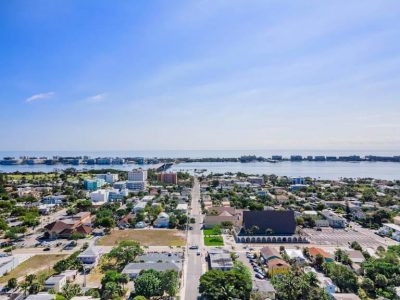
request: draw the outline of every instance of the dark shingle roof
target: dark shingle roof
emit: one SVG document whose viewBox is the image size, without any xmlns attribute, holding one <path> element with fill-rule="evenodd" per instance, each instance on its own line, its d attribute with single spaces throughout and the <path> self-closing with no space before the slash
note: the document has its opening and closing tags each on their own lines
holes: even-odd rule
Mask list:
<svg viewBox="0 0 400 300">
<path fill-rule="evenodd" d="M 293 211 L 288 210 L 284 211 L 272 210 L 267 210 L 263 211 L 243 211 L 243 227 L 245 230 L 257 226 L 259 229 L 258 234 L 264 235 L 267 228 L 268 229 L 272 229 L 274 235 L 290 234 L 294 234 L 296 227 L 296 223 Z"/>
</svg>

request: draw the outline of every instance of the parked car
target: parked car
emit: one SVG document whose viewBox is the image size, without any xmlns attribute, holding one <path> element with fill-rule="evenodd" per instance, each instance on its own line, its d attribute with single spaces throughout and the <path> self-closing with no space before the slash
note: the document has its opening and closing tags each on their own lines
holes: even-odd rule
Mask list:
<svg viewBox="0 0 400 300">
<path fill-rule="evenodd" d="M 262 275 L 258 273 L 255 274 L 256 278 L 261 279 L 262 279 L 266 278 Z"/>
<path fill-rule="evenodd" d="M 193 245 L 188 248 L 192 250 L 197 250 L 199 247 L 197 245 Z"/>
</svg>

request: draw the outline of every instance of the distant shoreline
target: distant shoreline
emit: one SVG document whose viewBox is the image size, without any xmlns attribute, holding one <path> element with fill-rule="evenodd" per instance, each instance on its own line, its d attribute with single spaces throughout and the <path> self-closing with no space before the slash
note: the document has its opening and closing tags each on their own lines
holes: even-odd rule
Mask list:
<svg viewBox="0 0 400 300">
<path fill-rule="evenodd" d="M 324 155 L 309 155 L 305 156 L 301 155 L 291 155 L 286 157 L 282 155 L 274 155 L 267 157 L 252 155 L 246 155 L 238 157 L 214 157 L 194 158 L 186 157 L 174 158 L 170 157 L 162 158 L 152 157 L 154 158 L 138 157 L 100 157 L 92 158 L 88 156 L 81 155 L 77 156 L 54 156 L 51 158 L 43 156 L 39 156 L 3 157 L 0 161 L 0 165 L 6 166 L 13 165 L 66 165 L 77 166 L 81 165 L 94 166 L 99 165 L 106 166 L 130 164 L 139 164 L 137 165 L 168 163 L 176 164 L 183 163 L 210 162 L 238 162 L 242 163 L 257 162 L 261 162 L 278 163 L 283 161 L 298 162 L 306 161 L 325 162 L 359 162 L 363 161 L 376 162 L 400 162 L 400 156 L 387 156 L 367 155 L 363 156 L 357 155 L 344 156 Z"/>
</svg>

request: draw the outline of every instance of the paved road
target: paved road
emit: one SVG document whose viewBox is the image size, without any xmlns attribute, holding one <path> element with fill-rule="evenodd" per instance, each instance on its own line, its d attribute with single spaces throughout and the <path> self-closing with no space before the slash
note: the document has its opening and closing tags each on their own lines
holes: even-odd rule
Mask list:
<svg viewBox="0 0 400 300">
<path fill-rule="evenodd" d="M 202 218 L 200 201 L 200 187 L 197 178 L 195 178 L 192 194 L 191 209 L 191 213 L 190 217 L 196 218 L 196 222 L 193 226 L 193 230 L 189 230 L 187 240 L 186 270 L 186 274 L 184 284 L 184 300 L 194 300 L 199 298 L 200 296 L 198 289 L 200 276 L 202 275 L 202 263 L 204 259 L 204 253 L 201 229 L 202 224 Z M 197 255 L 197 250 L 189 250 L 188 247 L 192 245 L 196 245 L 199 246 L 199 251 L 201 251 L 201 255 Z"/>
</svg>

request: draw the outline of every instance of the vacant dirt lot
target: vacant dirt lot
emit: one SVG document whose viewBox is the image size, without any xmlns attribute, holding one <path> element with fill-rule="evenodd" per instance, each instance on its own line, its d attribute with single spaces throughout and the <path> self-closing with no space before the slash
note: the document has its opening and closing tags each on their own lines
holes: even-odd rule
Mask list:
<svg viewBox="0 0 400 300">
<path fill-rule="evenodd" d="M 117 245 L 120 241 L 125 240 L 134 240 L 139 242 L 143 246 L 181 246 L 185 245 L 185 235 L 183 231 L 181 231 L 170 229 L 130 229 L 126 230 L 114 230 L 108 235 L 103 237 L 98 241 L 98 245 L 105 246 L 112 246 Z"/>
<path fill-rule="evenodd" d="M 31 257 L 19 265 L 5 276 L 0 277 L 0 283 L 5 283 L 11 278 L 19 278 L 29 274 L 35 274 L 41 271 L 51 269 L 54 264 L 68 255 L 63 254 L 44 254 L 42 255 L 36 255 Z"/>
</svg>

